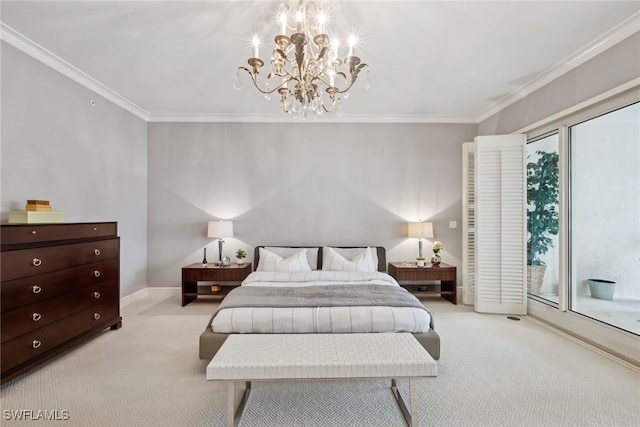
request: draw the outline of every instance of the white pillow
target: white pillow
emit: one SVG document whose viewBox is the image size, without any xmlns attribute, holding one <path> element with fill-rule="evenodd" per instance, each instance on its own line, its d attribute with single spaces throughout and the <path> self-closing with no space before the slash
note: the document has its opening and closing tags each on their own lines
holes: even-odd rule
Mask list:
<svg viewBox="0 0 640 427">
<path fill-rule="evenodd" d="M 312 270 L 316 270 L 318 265 L 318 247 L 303 248 L 285 247 L 281 247 L 265 246 L 264 249 L 268 251 L 272 252 L 279 256 L 283 258 L 287 258 L 292 256 L 298 253 L 302 249 L 306 249 L 306 253 L 308 262 Z"/>
<path fill-rule="evenodd" d="M 336 249 L 329 247 L 323 247 L 323 261 L 322 270 L 335 271 L 352 271 L 373 272 L 377 271 L 373 262 L 370 248 L 358 248 L 358 251 L 354 251 L 353 258 L 349 259 L 338 253 Z"/>
<path fill-rule="evenodd" d="M 376 247 L 364 247 L 346 248 L 332 247 L 337 253 L 341 255 L 348 260 L 351 260 L 355 257 L 366 252 L 366 251 L 370 251 L 373 264 L 374 271 L 377 271 L 378 267 L 378 260 L 377 251 Z"/>
<path fill-rule="evenodd" d="M 311 271 L 307 258 L 306 249 L 301 250 L 292 256 L 285 259 L 274 253 L 264 249 L 265 248 L 259 248 L 260 257 L 256 271 L 286 272 L 299 271 Z"/>
</svg>

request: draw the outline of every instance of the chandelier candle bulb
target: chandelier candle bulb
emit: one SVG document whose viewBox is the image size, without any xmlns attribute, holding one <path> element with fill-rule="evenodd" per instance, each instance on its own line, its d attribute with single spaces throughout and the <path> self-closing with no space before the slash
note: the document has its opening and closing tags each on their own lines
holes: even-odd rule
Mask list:
<svg viewBox="0 0 640 427">
<path fill-rule="evenodd" d="M 354 48 L 357 42 L 357 39 L 353 35 L 349 37 L 349 45 L 348 56 L 346 57 L 353 57 L 354 53 Z"/>
<path fill-rule="evenodd" d="M 338 50 L 340 43 L 338 39 L 334 39 L 331 43 L 332 50 L 331 59 L 332 61 L 336 61 L 336 60 L 338 56 Z"/>
<path fill-rule="evenodd" d="M 280 35 L 286 35 L 286 34 L 287 14 L 283 11 L 281 11 L 278 16 L 278 21 L 280 25 Z"/>
<path fill-rule="evenodd" d="M 255 58 L 259 58 L 259 47 L 260 41 L 258 37 L 256 36 L 254 36 L 252 41 L 253 47 L 253 57 Z"/>
<path fill-rule="evenodd" d="M 303 14 L 301 10 L 296 11 L 297 33 L 302 33 L 302 28 Z"/>
<path fill-rule="evenodd" d="M 325 28 L 326 16 L 323 14 L 325 13 L 320 13 L 317 18 L 317 20 L 319 28 L 319 34 L 324 34 L 325 32 Z"/>
</svg>

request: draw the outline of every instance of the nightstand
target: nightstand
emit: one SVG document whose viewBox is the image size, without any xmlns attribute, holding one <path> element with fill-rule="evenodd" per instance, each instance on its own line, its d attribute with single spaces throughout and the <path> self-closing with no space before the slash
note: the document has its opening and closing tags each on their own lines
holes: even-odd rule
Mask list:
<svg viewBox="0 0 640 427">
<path fill-rule="evenodd" d="M 210 264 L 204 266 L 200 263 L 195 263 L 182 268 L 182 306 L 184 306 L 201 296 L 211 296 L 221 300 L 229 291 L 238 286 L 251 273 L 252 269 L 251 263 L 247 263 L 240 265 L 234 263 L 227 267 L 221 267 Z M 217 282 L 204 286 L 198 286 L 198 282 L 205 282 L 203 281 Z"/>
<path fill-rule="evenodd" d="M 419 267 L 414 263 L 390 262 L 388 265 L 388 273 L 402 286 L 418 297 L 439 296 L 457 305 L 457 287 L 456 280 L 457 274 L 455 266 L 443 263 L 436 267 L 432 267 L 428 262 L 426 267 Z M 439 282 L 439 284 L 431 283 L 434 281 Z"/>
</svg>

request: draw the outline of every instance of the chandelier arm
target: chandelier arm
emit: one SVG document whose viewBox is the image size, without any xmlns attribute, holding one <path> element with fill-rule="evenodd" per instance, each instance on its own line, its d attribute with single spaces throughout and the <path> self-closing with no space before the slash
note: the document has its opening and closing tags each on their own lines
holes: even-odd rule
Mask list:
<svg viewBox="0 0 640 427">
<path fill-rule="evenodd" d="M 292 66 L 291 68 L 287 69 L 287 68 L 283 66 L 281 70 L 284 73 L 280 74 L 276 74 L 277 76 L 282 77 L 288 77 L 288 78 L 287 82 L 293 80 L 291 79 L 295 80 L 298 78 L 293 74 L 296 74 L 292 71 L 294 70 L 298 67 Z"/>
<path fill-rule="evenodd" d="M 336 99 L 335 98 L 331 98 L 331 103 L 330 108 L 327 108 L 322 102 L 322 107 L 324 111 L 328 113 L 332 112 L 335 107 L 335 106 L 337 103 Z"/>
<path fill-rule="evenodd" d="M 332 85 L 328 82 L 320 75 L 316 76 L 315 75 L 315 80 L 316 79 L 323 83 L 328 87 L 334 87 L 336 86 Z"/>
<path fill-rule="evenodd" d="M 266 94 L 271 94 L 279 90 L 282 85 L 287 83 L 293 79 L 290 77 L 286 80 L 274 88 L 270 90 L 264 90 L 258 86 L 257 79 L 257 73 L 254 74 L 252 71 L 245 67 L 238 67 L 239 70 L 243 70 L 247 72 L 249 75 L 256 89 L 260 91 L 261 93 Z"/>
<path fill-rule="evenodd" d="M 355 69 L 352 74 L 353 74 L 355 80 L 360 72 L 361 71 L 365 68 L 369 68 L 368 64 L 364 63 L 363 63 L 356 67 Z"/>
<path fill-rule="evenodd" d="M 319 51 L 317 55 L 317 60 L 321 60 L 324 58 L 326 54 L 327 48 L 326 46 L 323 46 Z"/>
<path fill-rule="evenodd" d="M 300 72 L 294 72 L 298 68 L 293 61 L 283 57 L 284 61 L 278 68 L 278 72 L 274 72 L 273 74 L 279 77 L 289 77 L 289 80 L 297 78 L 294 74 L 300 74 Z M 287 65 L 289 67 L 287 70 Z"/>
<path fill-rule="evenodd" d="M 314 79 L 315 78 L 319 78 L 318 77 L 325 72 L 324 67 L 322 67 L 321 62 L 316 59 L 312 59 L 308 61 L 307 72 L 313 74 Z"/>
<path fill-rule="evenodd" d="M 308 13 L 308 9 L 309 9 L 312 7 L 318 11 L 322 10 L 317 6 L 317 5 L 315 1 L 311 1 L 307 2 L 305 7 Z"/>
<path fill-rule="evenodd" d="M 341 90 L 339 89 L 335 92 L 341 94 L 348 92 L 351 87 L 355 84 L 355 80 L 352 80 L 350 84 L 345 88 Z"/>
<path fill-rule="evenodd" d="M 291 41 L 294 45 L 295 49 L 295 61 L 299 70 L 300 77 L 302 80 L 303 74 L 304 66 L 306 54 L 306 50 L 305 48 L 307 44 L 306 40 L 306 36 L 302 33 L 296 33 L 291 36 Z"/>
<path fill-rule="evenodd" d="M 355 83 L 357 79 L 358 74 L 364 67 L 368 68 L 368 64 L 362 64 L 352 73 L 351 77 L 351 81 L 349 85 L 344 89 L 342 90 L 338 90 L 337 93 L 344 93 L 348 91 Z"/>
</svg>

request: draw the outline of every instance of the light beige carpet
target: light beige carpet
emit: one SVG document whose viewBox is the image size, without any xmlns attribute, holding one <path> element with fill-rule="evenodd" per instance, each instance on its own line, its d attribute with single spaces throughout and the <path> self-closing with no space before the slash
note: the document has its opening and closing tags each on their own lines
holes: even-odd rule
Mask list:
<svg viewBox="0 0 640 427">
<path fill-rule="evenodd" d="M 439 376 L 418 387 L 420 426 L 640 426 L 640 374 L 526 319 L 517 322 L 500 315 L 479 315 L 466 306 L 455 306 L 438 298 L 424 301 L 434 313 L 436 329 L 442 337 L 442 357 L 439 363 Z M 149 296 L 122 308 L 123 328 L 117 331 L 106 331 L 95 339 L 4 385 L 1 390 L 2 426 L 202 426 L 224 426 L 226 405 L 226 388 L 205 380 L 206 361 L 198 360 L 198 338 L 215 306 L 212 302 L 197 301 L 182 308 L 178 291 L 151 291 Z M 255 383 L 239 426 L 403 426 L 404 422 L 385 381 L 328 381 L 324 382 Z M 68 411 L 68 421 L 21 421 L 8 419 L 29 409 L 35 417 L 39 410 Z M 406 394 L 406 384 L 400 382 L 400 387 Z"/>
</svg>

